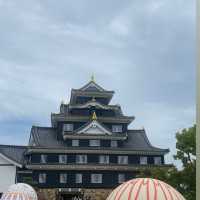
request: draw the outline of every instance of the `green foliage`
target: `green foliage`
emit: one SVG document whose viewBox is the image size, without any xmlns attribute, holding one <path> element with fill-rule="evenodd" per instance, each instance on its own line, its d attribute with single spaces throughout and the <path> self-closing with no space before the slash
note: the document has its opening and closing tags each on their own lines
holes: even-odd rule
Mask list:
<svg viewBox="0 0 200 200">
<path fill-rule="evenodd" d="M 25 176 L 27 177 L 23 177 L 23 182 L 33 186 L 37 184 L 37 182 L 33 180 L 33 178 L 29 176 Z"/>
<path fill-rule="evenodd" d="M 177 154 L 173 157 L 177 160 L 181 160 L 183 164 L 184 168 L 185 167 L 189 164 L 194 164 L 196 159 L 196 125 L 194 125 L 194 126 L 188 129 L 183 129 L 182 132 L 176 134 L 177 144 L 176 142 Z"/>
<path fill-rule="evenodd" d="M 139 176 L 140 177 L 148 177 L 158 179 L 163 181 L 167 183 L 175 188 L 188 200 L 195 200 L 196 198 L 196 141 L 196 125 L 194 125 L 194 126 L 188 129 L 183 129 L 180 133 L 179 131 L 176 135 L 177 143 L 176 141 L 177 154 L 173 156 L 176 160 L 180 160 L 183 164 L 183 168 L 179 171 L 176 167 L 166 168 L 156 168 L 143 170 Z"/>
<path fill-rule="evenodd" d="M 196 198 L 196 125 L 194 125 L 194 126 L 188 129 L 183 129 L 179 134 L 179 131 L 176 135 L 177 143 L 176 141 L 177 154 L 173 157 L 177 160 L 181 160 L 183 165 L 183 169 L 179 171 L 177 171 L 177 173 L 175 177 L 179 177 L 177 179 L 176 188 L 184 195 L 187 200 L 195 200 Z"/>
</svg>

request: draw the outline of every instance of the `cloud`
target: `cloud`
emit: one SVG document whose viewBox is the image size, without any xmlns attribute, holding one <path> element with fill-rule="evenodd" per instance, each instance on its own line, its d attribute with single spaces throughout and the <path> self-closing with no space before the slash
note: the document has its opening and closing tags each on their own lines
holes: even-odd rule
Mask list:
<svg viewBox="0 0 200 200">
<path fill-rule="evenodd" d="M 94 73 L 98 83 L 105 88 L 116 90 L 112 103 L 120 103 L 126 115 L 135 115 L 136 119 L 130 127 L 134 128 L 144 126 L 152 143 L 158 146 L 171 148 L 173 154 L 175 150 L 175 133 L 182 128 L 190 126 L 195 122 L 195 1 L 176 0 L 172 2 L 165 0 L 150 0 L 146 1 L 138 0 L 124 2 L 119 0 L 103 1 L 79 1 L 75 3 L 71 1 L 28 1 L 23 0 L 18 1 L 6 0 L 0 2 L 0 45 L 0 65 L 1 69 L 0 78 L 1 103 L 0 108 L 1 141 L 8 144 L 13 135 L 20 139 L 16 142 L 26 144 L 29 127 L 34 123 L 42 125 L 50 125 L 50 112 L 57 112 L 61 100 L 69 101 L 70 88 L 79 88 L 89 80 L 90 75 Z M 171 153 L 168 160 L 172 160 Z"/>
</svg>

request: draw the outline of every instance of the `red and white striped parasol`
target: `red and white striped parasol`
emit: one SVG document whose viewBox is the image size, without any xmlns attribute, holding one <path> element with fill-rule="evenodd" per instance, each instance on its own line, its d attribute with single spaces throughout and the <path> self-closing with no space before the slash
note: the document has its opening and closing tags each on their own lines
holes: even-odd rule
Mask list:
<svg viewBox="0 0 200 200">
<path fill-rule="evenodd" d="M 136 178 L 138 179 L 133 179 L 122 184 L 112 191 L 110 195 L 108 196 L 107 200 L 185 200 L 185 198 L 176 190 L 171 186 L 164 182 L 159 180 L 148 178 Z"/>
<path fill-rule="evenodd" d="M 30 185 L 22 183 L 17 183 L 19 184 L 15 184 L 9 187 L 8 191 L 4 193 L 0 200 L 37 200 L 37 195 L 35 191 Z"/>
</svg>

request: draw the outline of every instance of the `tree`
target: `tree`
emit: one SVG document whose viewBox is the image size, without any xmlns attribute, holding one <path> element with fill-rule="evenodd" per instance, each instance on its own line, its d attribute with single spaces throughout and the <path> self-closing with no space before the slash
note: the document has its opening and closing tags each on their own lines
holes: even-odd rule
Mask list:
<svg viewBox="0 0 200 200">
<path fill-rule="evenodd" d="M 173 157 L 177 160 L 181 160 L 183 164 L 183 165 L 185 168 L 188 164 L 194 167 L 195 167 L 196 153 L 196 125 L 194 125 L 194 126 L 188 129 L 183 129 L 182 132 L 176 134 L 177 144 L 176 142 L 177 154 Z"/>
<path fill-rule="evenodd" d="M 177 152 L 175 156 L 174 154 L 174 159 L 179 160 L 182 162 L 182 168 L 183 169 L 179 170 L 175 167 L 167 168 L 157 168 L 145 170 L 138 176 L 143 177 L 149 177 L 161 180 L 169 184 L 175 188 L 188 200 L 195 200 L 196 198 L 196 141 L 196 125 L 194 125 L 194 126 L 188 129 L 184 129 L 180 132 L 176 133 L 176 140 L 177 140 L 176 144 Z"/>
<path fill-rule="evenodd" d="M 196 125 L 194 125 L 194 126 L 188 129 L 183 129 L 180 133 L 179 131 L 176 135 L 177 143 L 176 141 L 177 154 L 173 157 L 177 160 L 181 160 L 183 165 L 183 169 L 179 171 L 177 171 L 177 175 L 176 186 L 179 191 L 184 195 L 187 200 L 195 200 L 196 198 Z"/>
</svg>

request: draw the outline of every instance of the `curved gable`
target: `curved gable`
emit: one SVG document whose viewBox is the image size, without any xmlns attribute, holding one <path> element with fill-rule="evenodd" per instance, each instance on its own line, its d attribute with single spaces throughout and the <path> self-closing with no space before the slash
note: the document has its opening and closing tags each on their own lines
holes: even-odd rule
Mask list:
<svg viewBox="0 0 200 200">
<path fill-rule="evenodd" d="M 78 134 L 87 134 L 102 135 L 111 135 L 112 133 L 97 121 L 95 120 L 94 120 L 82 128 L 77 131 Z"/>
</svg>

